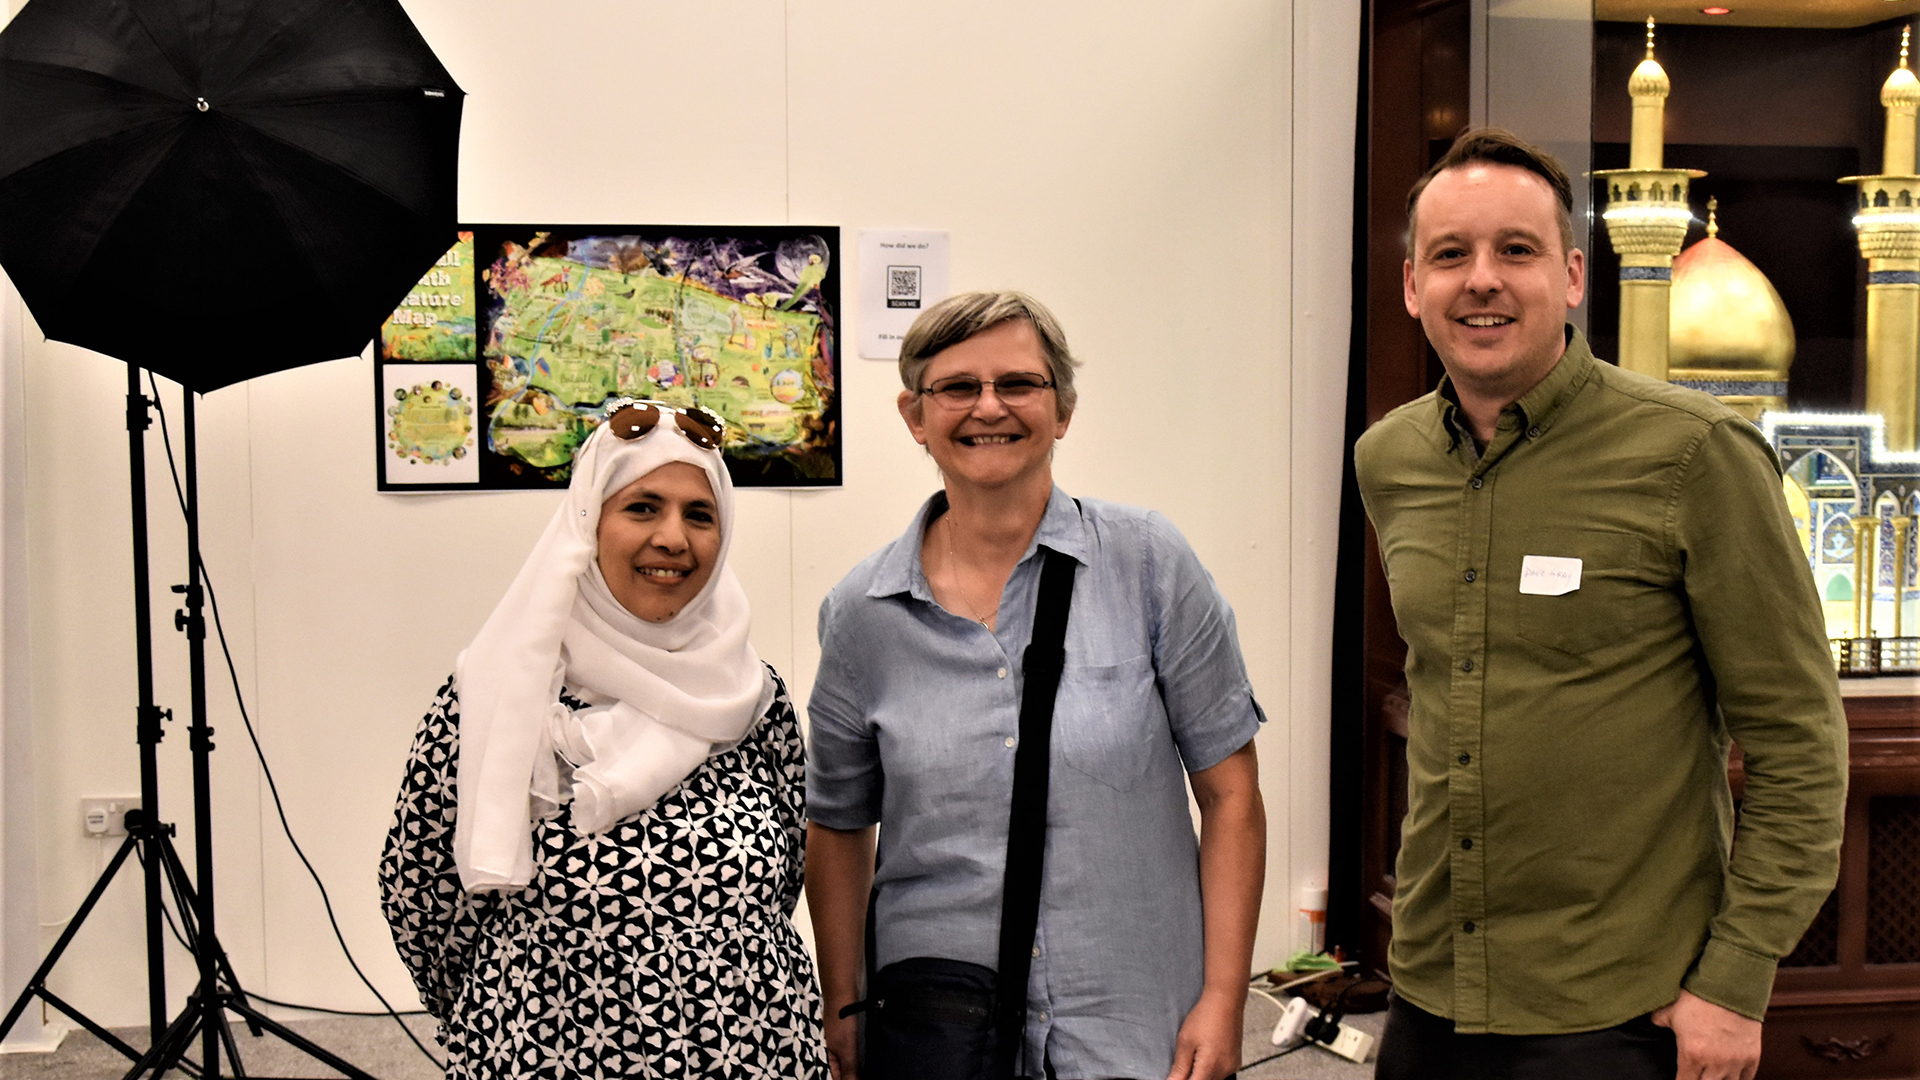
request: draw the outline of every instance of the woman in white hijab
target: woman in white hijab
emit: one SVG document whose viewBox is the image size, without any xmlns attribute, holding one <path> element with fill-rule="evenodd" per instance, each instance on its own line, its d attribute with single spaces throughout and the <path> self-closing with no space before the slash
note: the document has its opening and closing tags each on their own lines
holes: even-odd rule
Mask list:
<svg viewBox="0 0 1920 1080">
<path fill-rule="evenodd" d="M 811 962 L 792 924 L 804 855 L 804 748 L 784 685 L 750 646 L 747 598 L 725 561 L 735 520 L 732 486 L 719 450 L 723 427 L 714 413 L 644 401 L 620 401 L 580 450 L 565 501 L 418 728 L 380 870 L 384 911 L 425 1006 L 439 1021 L 449 1078 L 633 1075 L 826 1077 L 818 989 Z"/>
</svg>

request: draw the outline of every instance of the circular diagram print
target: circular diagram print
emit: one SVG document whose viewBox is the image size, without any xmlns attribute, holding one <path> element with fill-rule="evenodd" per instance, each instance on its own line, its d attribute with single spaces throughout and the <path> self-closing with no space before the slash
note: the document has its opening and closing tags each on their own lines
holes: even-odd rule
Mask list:
<svg viewBox="0 0 1920 1080">
<path fill-rule="evenodd" d="M 804 386 L 801 374 L 795 369 L 785 369 L 774 375 L 770 381 L 770 392 L 775 399 L 786 404 L 791 404 L 799 400 L 804 394 Z"/>
<path fill-rule="evenodd" d="M 395 403 L 388 406 L 388 442 L 391 450 L 399 457 L 417 462 L 447 464 L 466 456 L 473 446 L 473 404 L 461 388 L 436 380 L 404 390 L 395 390 Z"/>
</svg>

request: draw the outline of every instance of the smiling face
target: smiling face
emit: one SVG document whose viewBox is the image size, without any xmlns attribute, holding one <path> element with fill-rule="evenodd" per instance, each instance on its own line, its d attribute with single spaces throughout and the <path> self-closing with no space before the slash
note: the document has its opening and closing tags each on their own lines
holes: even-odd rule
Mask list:
<svg viewBox="0 0 1920 1080">
<path fill-rule="evenodd" d="M 722 531 L 712 490 L 704 470 L 684 462 L 670 462 L 633 482 L 603 503 L 597 530 L 598 564 L 613 596 L 634 616 L 650 622 L 663 622 L 673 617 L 702 590 L 712 575 L 720 552 Z"/>
<path fill-rule="evenodd" d="M 1584 287 L 1584 253 L 1566 249 L 1560 238 L 1557 198 L 1543 177 L 1516 166 L 1477 161 L 1436 174 L 1419 196 L 1411 256 L 1403 267 L 1405 309 L 1419 321 L 1454 382 L 1466 393 L 1510 403 L 1543 379 L 1564 352 L 1566 313 L 1580 303 Z"/>
<path fill-rule="evenodd" d="M 1072 417 L 1058 417 L 1055 391 L 1043 390 L 1017 405 L 1010 405 L 985 386 L 970 408 L 951 408 L 930 396 L 903 391 L 897 402 L 914 439 L 926 447 L 948 481 L 983 489 L 1003 488 L 1026 482 L 1051 486 L 1050 455 L 1054 443 L 1066 434 Z M 984 382 L 1019 373 L 1034 373 L 1051 380 L 1052 372 L 1039 337 L 1029 322 L 1018 318 L 998 324 L 936 354 L 923 372 L 922 386 L 932 386 L 959 375 L 971 376 Z"/>
</svg>

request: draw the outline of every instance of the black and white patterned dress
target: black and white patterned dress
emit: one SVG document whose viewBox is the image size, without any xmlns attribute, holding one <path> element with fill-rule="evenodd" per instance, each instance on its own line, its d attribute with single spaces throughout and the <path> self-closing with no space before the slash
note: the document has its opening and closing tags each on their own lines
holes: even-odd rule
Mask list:
<svg viewBox="0 0 1920 1080">
<path fill-rule="evenodd" d="M 384 911 L 426 1008 L 439 1020 L 449 1078 L 750 1077 L 822 1080 L 828 1075 L 821 1035 L 821 1005 L 813 965 L 790 919 L 801 891 L 804 847 L 804 750 L 791 701 L 777 676 L 774 704 L 737 747 L 710 758 L 651 808 L 594 837 L 574 834 L 569 808 L 534 827 L 534 879 L 519 893 L 462 894 L 453 857 L 459 706 L 449 679 L 416 733 L 379 872 Z"/>
</svg>

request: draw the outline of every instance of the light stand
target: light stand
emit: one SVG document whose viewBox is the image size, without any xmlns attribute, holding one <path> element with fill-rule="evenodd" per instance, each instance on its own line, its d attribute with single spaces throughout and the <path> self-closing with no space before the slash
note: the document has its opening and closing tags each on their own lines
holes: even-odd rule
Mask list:
<svg viewBox="0 0 1920 1080">
<path fill-rule="evenodd" d="M 157 747 L 171 713 L 154 705 L 144 439 L 154 402 L 141 392 L 139 367 L 128 363 L 127 425 L 129 434 L 136 631 L 137 735 L 140 751 L 142 806 L 126 814 L 127 836 L 0 1025 L 2 1040 L 37 996 L 135 1063 L 125 1079 L 158 1078 L 175 1069 L 206 1080 L 220 1080 L 220 1052 L 224 1045 L 235 1078 L 246 1077 L 226 1013 L 238 1015 L 256 1038 L 268 1032 L 352 1080 L 375 1078 L 263 1014 L 247 998 L 214 932 L 214 880 L 210 764 L 213 729 L 207 722 L 204 601 L 200 555 L 197 486 L 196 393 L 184 389 L 184 490 L 189 582 L 172 587 L 186 605 L 175 613 L 175 627 L 188 636 L 191 714 L 189 731 L 194 795 L 196 875 L 190 880 L 171 839 L 176 829 L 158 818 Z M 47 989 L 45 981 L 130 854 L 136 853 L 143 863 L 150 1034 L 149 1050 L 141 1052 Z M 179 1017 L 167 1022 L 162 883 L 171 891 L 182 935 L 196 962 L 199 983 Z M 199 1064 L 185 1056 L 197 1034 L 202 1045 Z"/>
</svg>

